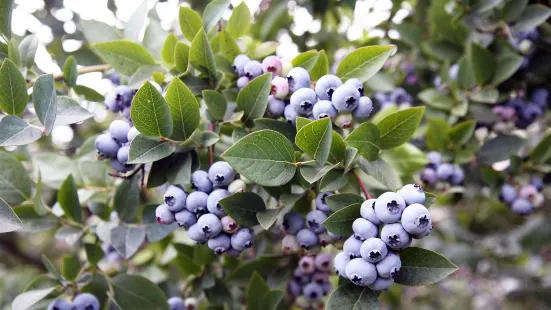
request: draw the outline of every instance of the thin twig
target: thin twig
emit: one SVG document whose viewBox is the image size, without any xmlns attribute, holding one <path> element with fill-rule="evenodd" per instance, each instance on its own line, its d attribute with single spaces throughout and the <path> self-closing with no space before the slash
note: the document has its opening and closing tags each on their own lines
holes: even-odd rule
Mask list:
<svg viewBox="0 0 551 310">
<path fill-rule="evenodd" d="M 371 196 L 367 189 L 363 183 L 363 182 L 360 178 L 356 170 L 352 170 L 352 172 L 356 179 L 362 191 L 366 197 L 366 199 L 371 199 Z"/>
<path fill-rule="evenodd" d="M 124 179 L 130 179 L 140 171 L 144 171 L 144 164 L 141 164 L 140 166 L 127 175 L 122 175 L 118 173 L 113 173 L 109 172 L 108 175 L 114 177 Z"/>
<path fill-rule="evenodd" d="M 102 65 L 97 65 L 82 67 L 77 69 L 77 73 L 80 74 L 90 73 L 95 72 L 102 72 L 110 69 L 111 67 L 110 65 L 104 64 L 100 64 Z M 62 80 L 64 77 L 64 73 L 62 72 L 53 75 L 54 80 L 57 81 Z M 32 86 L 36 82 L 36 78 L 35 80 L 29 82 L 28 86 Z"/>
</svg>

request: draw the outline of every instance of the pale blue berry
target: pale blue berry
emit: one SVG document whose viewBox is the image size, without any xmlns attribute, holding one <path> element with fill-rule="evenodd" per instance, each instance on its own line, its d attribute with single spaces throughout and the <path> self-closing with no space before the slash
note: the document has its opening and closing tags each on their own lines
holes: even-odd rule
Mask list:
<svg viewBox="0 0 551 310">
<path fill-rule="evenodd" d="M 201 230 L 200 226 L 196 223 L 189 227 L 188 232 L 188 237 L 192 240 L 200 244 L 204 244 L 208 239 L 209 238 L 205 236 Z"/>
<path fill-rule="evenodd" d="M 351 236 L 344 242 L 343 246 L 343 250 L 351 259 L 359 257 L 361 257 L 360 250 L 363 242 Z"/>
<path fill-rule="evenodd" d="M 365 219 L 376 225 L 381 225 L 383 222 L 376 216 L 375 211 L 375 207 L 376 199 L 368 199 L 362 203 L 360 210 L 360 215 Z"/>
<path fill-rule="evenodd" d="M 318 243 L 318 238 L 316 234 L 310 230 L 306 228 L 299 230 L 296 236 L 297 240 L 299 243 L 300 247 L 305 249 L 309 249 L 313 246 L 317 245 Z"/>
<path fill-rule="evenodd" d="M 407 205 L 414 204 L 424 204 L 425 200 L 425 195 L 424 191 L 421 186 L 420 186 L 416 184 L 407 184 L 401 189 L 396 193 L 401 196 L 403 198 Z"/>
<path fill-rule="evenodd" d="M 370 238 L 377 237 L 378 233 L 378 227 L 374 224 L 367 220 L 363 218 L 358 218 L 353 222 L 352 226 L 354 233 L 354 238 L 361 241 L 365 240 Z"/>
<path fill-rule="evenodd" d="M 115 120 L 110 124 L 109 129 L 109 131 L 111 135 L 111 136 L 117 143 L 122 144 L 128 142 L 128 134 L 129 132 L 131 127 L 128 122 L 120 120 Z"/>
<path fill-rule="evenodd" d="M 332 98 L 332 102 L 337 111 L 342 112 L 351 112 L 355 110 L 359 103 L 360 95 L 359 91 L 355 88 L 349 85 L 342 85 L 336 89 L 333 93 Z"/>
<path fill-rule="evenodd" d="M 387 224 L 382 228 L 381 233 L 381 238 L 391 249 L 396 250 L 400 250 L 408 247 L 411 243 L 411 237 L 403 227 L 400 223 L 394 223 L 392 224 Z"/>
<path fill-rule="evenodd" d="M 376 265 L 377 272 L 380 277 L 387 278 L 395 278 L 399 274 L 402 264 L 399 256 L 395 253 L 389 252 L 385 258 L 378 263 Z"/>
<path fill-rule="evenodd" d="M 352 113 L 353 117 L 359 121 L 363 121 L 369 118 L 369 117 L 373 111 L 373 104 L 372 100 L 368 97 L 362 96 L 359 100 L 358 105 L 354 111 Z"/>
<path fill-rule="evenodd" d="M 401 222 L 404 229 L 410 234 L 419 236 L 426 235 L 430 229 L 432 225 L 431 217 L 428 210 L 425 206 L 416 203 L 408 206 L 404 211 L 402 215 Z"/>
<path fill-rule="evenodd" d="M 192 173 L 191 180 L 193 188 L 197 189 L 197 190 L 205 193 L 209 193 L 212 191 L 213 185 L 211 181 L 209 179 L 209 175 L 206 171 L 202 170 L 196 170 L 196 171 Z"/>
<path fill-rule="evenodd" d="M 351 86 L 357 89 L 362 97 L 363 95 L 364 97 L 364 86 L 362 82 L 358 79 L 356 78 L 352 78 L 348 80 L 343 84 Z"/>
<path fill-rule="evenodd" d="M 293 68 L 288 72 L 287 77 L 290 92 L 293 93 L 299 89 L 304 88 L 309 88 L 310 86 L 310 76 L 309 74 L 304 68 L 300 67 L 297 67 Z"/>
<path fill-rule="evenodd" d="M 174 213 L 170 211 L 168 206 L 164 204 L 157 206 L 155 213 L 156 215 L 156 219 L 157 223 L 167 225 L 172 223 L 176 220 L 175 219 Z"/>
<path fill-rule="evenodd" d="M 222 207 L 219 203 L 220 200 L 231 195 L 232 194 L 228 191 L 224 189 L 216 189 L 208 196 L 207 203 L 207 208 L 210 213 L 214 214 L 219 217 L 223 217 L 226 215 Z"/>
<path fill-rule="evenodd" d="M 335 90 L 344 83 L 335 75 L 324 75 L 317 81 L 315 87 L 315 91 L 320 100 L 331 100 L 332 95 Z"/>
<path fill-rule="evenodd" d="M 313 108 L 312 113 L 314 119 L 331 118 L 329 119 L 334 120 L 337 116 L 337 111 L 333 105 L 331 101 L 325 100 L 321 100 L 316 103 Z"/>
<path fill-rule="evenodd" d="M 227 251 L 230 247 L 231 245 L 230 241 L 230 237 L 226 234 L 223 233 L 213 238 L 210 238 L 207 243 L 208 247 L 213 250 L 215 254 L 220 255 Z"/>
<path fill-rule="evenodd" d="M 323 296 L 323 290 L 322 286 L 316 283 L 309 283 L 304 287 L 303 291 L 303 295 L 308 301 L 313 302 L 320 300 Z"/>
<path fill-rule="evenodd" d="M 48 304 L 47 310 L 72 310 L 72 306 L 70 302 L 64 299 L 55 299 Z"/>
<path fill-rule="evenodd" d="M 100 303 L 97 297 L 89 293 L 82 293 L 78 295 L 73 299 L 73 309 L 76 310 L 100 310 Z"/>
<path fill-rule="evenodd" d="M 322 192 L 317 195 L 315 203 L 316 203 L 316 209 L 326 213 L 331 212 L 331 210 L 328 206 L 327 203 L 326 198 L 333 195 L 333 193 L 329 192 Z"/>
<path fill-rule="evenodd" d="M 310 212 L 309 212 L 306 217 L 306 221 L 307 227 L 315 233 L 321 233 L 325 231 L 325 227 L 321 224 L 327 219 L 327 215 L 323 212 L 319 210 L 314 210 Z"/>
<path fill-rule="evenodd" d="M 399 195 L 393 192 L 386 192 L 378 197 L 375 203 L 375 213 L 380 220 L 384 223 L 392 223 L 397 222 L 400 218 L 402 213 L 406 206 L 404 199 Z"/>
<path fill-rule="evenodd" d="M 312 113 L 314 105 L 317 101 L 317 97 L 315 92 L 309 88 L 302 88 L 295 91 L 291 96 L 290 100 L 290 104 L 299 115 L 308 115 Z"/>
<path fill-rule="evenodd" d="M 222 225 L 220 219 L 216 215 L 207 213 L 200 216 L 197 222 L 198 227 L 203 235 L 208 238 L 212 238 L 218 235 L 222 230 Z"/>
<path fill-rule="evenodd" d="M 374 291 L 385 291 L 389 289 L 394 282 L 394 280 L 392 277 L 390 278 L 377 277 L 376 281 L 370 285 L 368 285 L 368 288 Z"/>
<path fill-rule="evenodd" d="M 261 63 L 255 60 L 250 60 L 252 61 L 247 62 L 244 67 L 244 75 L 250 79 L 253 79 L 263 74 L 263 71 Z"/>
<path fill-rule="evenodd" d="M 360 251 L 361 257 L 365 260 L 371 263 L 376 263 L 380 261 L 385 258 L 388 253 L 387 246 L 380 238 L 369 238 L 364 241 L 361 246 Z"/>
<path fill-rule="evenodd" d="M 235 73 L 239 76 L 244 76 L 245 74 L 245 65 L 252 60 L 247 56 L 243 54 L 242 54 L 235 56 L 234 61 L 232 67 Z"/>
<path fill-rule="evenodd" d="M 187 310 L 183 299 L 179 297 L 172 297 L 168 299 L 168 304 L 170 308 L 170 310 Z"/>
<path fill-rule="evenodd" d="M 292 234 L 293 235 L 297 234 L 300 230 L 304 228 L 304 219 L 300 213 L 294 212 L 290 212 L 285 215 L 283 219 L 282 226 L 283 230 L 288 234 Z"/>
<path fill-rule="evenodd" d="M 213 164 L 209 169 L 208 173 L 209 179 L 215 186 L 227 186 L 234 180 L 235 172 L 231 166 L 227 162 L 223 161 L 218 161 Z"/>
<path fill-rule="evenodd" d="M 346 270 L 346 266 L 350 261 L 350 257 L 344 252 L 340 252 L 335 256 L 334 261 L 334 269 L 337 275 L 347 278 L 345 270 Z"/>
<path fill-rule="evenodd" d="M 356 285 L 365 287 L 372 284 L 376 280 L 377 276 L 377 272 L 376 268 L 373 264 L 368 262 L 361 258 L 355 258 L 350 261 L 347 265 L 345 270 L 347 277 L 350 281 Z"/>
<path fill-rule="evenodd" d="M 193 213 L 185 209 L 184 209 L 174 214 L 175 218 L 175 219 L 179 226 L 184 228 L 187 229 L 191 226 L 197 222 L 197 216 Z"/>
<path fill-rule="evenodd" d="M 250 228 L 240 228 L 236 233 L 231 236 L 231 247 L 239 251 L 243 251 L 244 250 L 252 247 L 253 243 L 254 236 Z"/>
<path fill-rule="evenodd" d="M 166 191 L 164 195 L 164 203 L 168 206 L 169 210 L 173 212 L 177 212 L 183 209 L 186 204 L 186 200 L 187 196 L 185 192 L 180 186 L 174 185 L 170 185 Z"/>
<path fill-rule="evenodd" d="M 208 212 L 207 206 L 208 200 L 209 195 L 207 193 L 199 191 L 196 191 L 191 193 L 187 196 L 186 203 L 187 209 L 191 212 L 199 215 Z"/>
</svg>

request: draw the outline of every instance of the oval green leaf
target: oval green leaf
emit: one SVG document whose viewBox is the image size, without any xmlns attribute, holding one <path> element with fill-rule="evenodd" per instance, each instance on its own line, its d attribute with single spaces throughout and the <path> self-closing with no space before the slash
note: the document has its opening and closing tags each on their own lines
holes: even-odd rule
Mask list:
<svg viewBox="0 0 551 310">
<path fill-rule="evenodd" d="M 387 116 L 379 122 L 377 124 L 380 134 L 380 148 L 383 150 L 395 147 L 407 142 L 413 135 L 421 121 L 424 113 L 425 107 L 415 107 L 393 113 Z"/>
<path fill-rule="evenodd" d="M 163 97 L 151 83 L 147 81 L 138 91 L 132 100 L 131 111 L 131 117 L 135 127 L 136 127 L 141 134 L 148 136 L 157 136 L 170 137 L 173 130 L 173 124 L 169 108 Z"/>
<path fill-rule="evenodd" d="M 369 46 L 360 48 L 347 55 L 340 63 L 337 70 L 337 76 L 344 80 L 347 80 L 351 78 L 357 78 L 361 81 L 364 82 L 377 73 L 382 67 L 386 61 L 397 47 L 393 45 L 387 45 L 385 46 Z"/>
</svg>

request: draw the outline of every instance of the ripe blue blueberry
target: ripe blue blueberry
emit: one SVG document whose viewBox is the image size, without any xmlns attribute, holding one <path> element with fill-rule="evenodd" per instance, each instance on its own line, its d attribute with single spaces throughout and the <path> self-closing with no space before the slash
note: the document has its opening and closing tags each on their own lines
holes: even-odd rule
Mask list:
<svg viewBox="0 0 551 310">
<path fill-rule="evenodd" d="M 368 288 L 374 291 L 387 291 L 391 286 L 394 282 L 394 280 L 393 278 L 389 278 L 377 277 L 376 281 L 370 285 L 368 285 Z"/>
<path fill-rule="evenodd" d="M 116 159 L 111 159 L 110 162 L 110 166 L 117 171 L 123 173 L 127 172 L 133 169 L 134 165 L 130 164 L 124 164 L 120 162 Z"/>
<path fill-rule="evenodd" d="M 228 191 L 224 189 L 216 189 L 210 194 L 209 195 L 207 201 L 207 208 L 210 213 L 214 214 L 219 217 L 223 217 L 226 215 L 222 207 L 219 203 L 220 200 L 231 195 L 232 194 Z"/>
<path fill-rule="evenodd" d="M 437 183 L 437 177 L 436 170 L 432 168 L 426 168 L 422 170 L 420 177 L 421 181 L 425 184 L 431 186 Z"/>
<path fill-rule="evenodd" d="M 401 267 L 401 261 L 399 256 L 395 253 L 389 252 L 385 258 L 378 263 L 376 265 L 377 272 L 380 277 L 387 278 L 395 278 L 399 274 Z"/>
<path fill-rule="evenodd" d="M 297 119 L 298 114 L 293 107 L 290 104 L 286 106 L 284 110 L 284 116 L 287 122 L 293 125 L 294 126 L 296 122 L 296 117 Z"/>
<path fill-rule="evenodd" d="M 288 95 L 289 91 L 289 86 L 288 81 L 286 78 L 280 77 L 274 77 L 271 83 L 271 93 L 275 98 L 279 99 L 283 99 Z"/>
<path fill-rule="evenodd" d="M 316 256 L 315 261 L 315 265 L 317 269 L 325 272 L 329 272 L 331 270 L 332 266 L 331 264 L 332 258 L 331 256 L 327 254 L 321 253 Z"/>
<path fill-rule="evenodd" d="M 300 213 L 294 212 L 290 212 L 285 215 L 283 219 L 282 226 L 283 230 L 288 234 L 292 234 L 293 235 L 297 234 L 300 230 L 304 228 L 304 219 Z"/>
<path fill-rule="evenodd" d="M 360 215 L 365 219 L 376 225 L 381 225 L 383 222 L 376 216 L 375 211 L 375 207 L 376 199 L 368 199 L 362 203 L 360 211 Z"/>
<path fill-rule="evenodd" d="M 309 115 L 313 110 L 314 105 L 317 101 L 317 97 L 315 92 L 309 88 L 302 88 L 297 90 L 291 95 L 290 100 L 290 104 L 295 110 L 299 115 Z"/>
<path fill-rule="evenodd" d="M 298 267 L 300 271 L 304 274 L 309 275 L 314 273 L 316 269 L 315 266 L 315 258 L 311 256 L 302 256 L 298 263 Z"/>
<path fill-rule="evenodd" d="M 319 271 L 313 274 L 311 278 L 312 282 L 313 282 L 317 283 L 321 285 L 328 282 L 329 280 L 329 275 L 327 272 L 323 272 Z"/>
<path fill-rule="evenodd" d="M 549 104 L 550 100 L 550 93 L 548 89 L 540 87 L 540 88 L 535 89 L 532 93 L 530 97 L 531 101 L 542 108 L 546 108 Z"/>
<path fill-rule="evenodd" d="M 378 227 L 374 224 L 367 220 L 363 218 L 358 218 L 353 222 L 352 226 L 354 233 L 354 237 L 358 240 L 363 241 L 370 238 L 377 237 L 378 233 Z"/>
<path fill-rule="evenodd" d="M 285 254 L 296 253 L 300 248 L 300 246 L 297 240 L 295 235 L 290 234 L 285 236 L 282 240 L 282 250 Z"/>
<path fill-rule="evenodd" d="M 537 190 L 541 192 L 543 189 L 544 184 L 542 179 L 536 176 L 530 176 L 530 184 L 536 188 Z"/>
<path fill-rule="evenodd" d="M 333 195 L 333 193 L 329 192 L 322 192 L 318 194 L 316 198 L 316 209 L 326 213 L 331 212 L 331 211 L 327 204 L 326 199 L 328 197 Z"/>
<path fill-rule="evenodd" d="M 320 100 L 331 100 L 332 95 L 335 90 L 344 83 L 335 75 L 324 75 L 317 81 L 315 87 L 315 91 Z"/>
<path fill-rule="evenodd" d="M 346 274 L 345 269 L 346 271 L 346 266 L 350 261 L 350 257 L 344 252 L 340 252 L 335 256 L 334 261 L 334 269 L 336 274 L 345 278 L 346 278 Z"/>
<path fill-rule="evenodd" d="M 309 74 L 304 68 L 300 67 L 297 67 L 293 68 L 288 72 L 287 77 L 290 92 L 293 93 L 299 89 L 304 88 L 309 88 L 310 86 L 310 76 Z"/>
<path fill-rule="evenodd" d="M 450 181 L 452 185 L 459 185 L 463 183 L 464 177 L 464 173 L 461 167 L 457 165 L 454 165 L 454 168 Z"/>
<path fill-rule="evenodd" d="M 359 257 L 361 257 L 360 249 L 363 242 L 351 236 L 344 242 L 343 247 L 343 251 L 352 259 Z"/>
<path fill-rule="evenodd" d="M 368 97 L 364 96 L 361 96 L 359 100 L 357 108 L 352 112 L 353 117 L 358 120 L 362 121 L 368 119 L 369 117 L 373 111 L 373 104 L 372 100 Z"/>
<path fill-rule="evenodd" d="M 361 257 L 365 260 L 371 263 L 376 263 L 380 261 L 385 258 L 388 253 L 387 246 L 380 238 L 369 238 L 364 241 L 361 246 L 360 251 Z"/>
<path fill-rule="evenodd" d="M 453 176 L 454 171 L 454 167 L 452 164 L 446 163 L 441 163 L 443 164 L 439 165 L 436 171 L 437 176 L 438 180 L 443 181 L 450 181 L 452 176 Z"/>
<path fill-rule="evenodd" d="M 128 133 L 130 130 L 131 126 L 125 121 L 119 120 L 115 120 L 110 124 L 109 129 L 109 131 L 113 139 L 120 144 L 122 144 L 128 142 Z"/>
<path fill-rule="evenodd" d="M 310 282 L 310 276 L 306 274 L 302 271 L 300 267 L 297 266 L 293 272 L 293 278 L 300 284 L 305 284 L 309 282 Z"/>
<path fill-rule="evenodd" d="M 234 61 L 232 67 L 235 73 L 239 76 L 244 76 L 245 74 L 245 65 L 249 62 L 251 61 L 249 57 L 243 54 L 242 54 L 235 56 Z"/>
<path fill-rule="evenodd" d="M 119 85 L 109 92 L 105 97 L 104 103 L 107 109 L 115 113 L 121 111 L 125 107 L 130 107 L 133 98 L 135 93 L 132 89 L 125 85 Z"/>
<path fill-rule="evenodd" d="M 391 224 L 387 224 L 382 228 L 381 233 L 381 238 L 391 249 L 395 250 L 399 250 L 403 249 L 407 247 L 411 244 L 411 237 L 403 227 L 400 223 L 395 223 Z"/>
<path fill-rule="evenodd" d="M 514 186 L 513 186 L 509 184 L 504 184 L 501 189 L 499 196 L 500 200 L 504 202 L 505 203 L 509 204 L 514 201 L 517 197 L 517 192 Z"/>
<path fill-rule="evenodd" d="M 188 228 L 197 222 L 197 216 L 193 213 L 185 209 L 184 209 L 174 214 L 175 218 L 175 219 L 179 226 L 184 228 L 185 229 L 190 229 Z"/>
<path fill-rule="evenodd" d="M 231 245 L 230 238 L 227 234 L 222 233 L 217 236 L 213 238 L 210 238 L 207 243 L 208 247 L 213 250 L 215 254 L 220 255 L 222 254 L 229 249 Z"/>
<path fill-rule="evenodd" d="M 231 166 L 227 162 L 223 161 L 218 161 L 213 164 L 209 169 L 208 173 L 209 179 L 215 186 L 227 186 L 234 180 L 235 172 Z"/>
<path fill-rule="evenodd" d="M 121 111 L 121 107 L 118 103 L 116 99 L 116 95 L 114 91 L 110 91 L 112 92 L 107 93 L 105 97 L 104 104 L 105 108 L 110 111 L 114 113 Z"/>
<path fill-rule="evenodd" d="M 47 310 L 72 310 L 72 306 L 70 302 L 64 299 L 55 299 L 48 305 Z"/>
<path fill-rule="evenodd" d="M 127 140 L 128 142 L 132 142 L 135 137 L 140 134 L 136 127 L 132 126 L 128 132 L 127 136 Z"/>
<path fill-rule="evenodd" d="M 442 162 L 442 157 L 440 153 L 435 151 L 432 151 L 426 154 L 427 158 L 429 161 L 429 163 L 434 165 L 435 167 L 440 165 Z"/>
<path fill-rule="evenodd" d="M 516 213 L 521 215 L 525 215 L 531 213 L 534 207 L 534 206 L 530 200 L 523 198 L 517 198 L 511 203 L 511 207 L 512 211 Z"/>
<path fill-rule="evenodd" d="M 300 284 L 296 281 L 294 280 L 290 280 L 287 285 L 287 293 L 292 296 L 295 297 L 302 295 L 302 288 Z"/>
<path fill-rule="evenodd" d="M 198 219 L 197 224 L 201 232 L 204 236 L 208 238 L 212 238 L 218 235 L 222 230 L 222 225 L 220 220 L 217 216 L 213 214 L 208 213 L 201 215 Z"/>
<path fill-rule="evenodd" d="M 303 290 L 303 294 L 308 301 L 312 302 L 320 300 L 323 296 L 323 290 L 322 286 L 316 283 L 310 283 L 305 286 Z"/>
<path fill-rule="evenodd" d="M 262 64 L 259 62 L 255 60 L 251 60 L 245 64 L 244 69 L 245 77 L 246 75 L 249 79 L 253 79 L 263 74 Z"/>
<path fill-rule="evenodd" d="M 400 218 L 402 213 L 406 206 L 404 199 L 399 195 L 393 192 L 386 192 L 378 197 L 375 203 L 375 213 L 380 220 L 384 223 L 392 223 L 397 222 Z"/>
<path fill-rule="evenodd" d="M 336 89 L 333 93 L 332 98 L 332 102 L 337 111 L 342 112 L 350 112 L 354 111 L 357 107 L 359 103 L 360 95 L 359 91 L 355 88 L 349 85 L 342 85 Z"/>
<path fill-rule="evenodd" d="M 96 296 L 93 295 L 89 293 L 82 293 L 78 295 L 73 299 L 73 309 L 76 310 L 100 310 L 100 303 Z"/>
<path fill-rule="evenodd" d="M 157 223 L 167 225 L 172 223 L 175 221 L 175 217 L 173 213 L 173 212 L 170 211 L 168 206 L 164 204 L 157 206 L 155 213 L 156 215 L 156 219 Z"/>
<path fill-rule="evenodd" d="M 351 86 L 355 88 L 359 91 L 360 95 L 360 96 L 364 96 L 364 86 L 362 82 L 358 79 L 356 78 L 352 78 L 348 80 L 343 84 Z"/>
<path fill-rule="evenodd" d="M 275 98 L 274 95 L 270 95 L 268 99 L 267 114 L 270 116 L 277 118 L 282 117 L 284 112 L 285 106 L 285 102 L 282 100 Z"/>
<path fill-rule="evenodd" d="M 319 100 L 314 106 L 312 112 L 314 119 L 330 118 L 331 120 L 335 119 L 337 115 L 337 111 L 333 105 L 331 101 L 325 100 Z"/>
<path fill-rule="evenodd" d="M 415 203 L 407 207 L 402 214 L 401 223 L 404 229 L 409 233 L 413 235 L 425 235 L 427 232 L 427 230 L 430 230 L 432 223 L 430 214 L 427 208 L 421 204 Z"/>
<path fill-rule="evenodd" d="M 350 261 L 347 265 L 345 269 L 347 277 L 350 281 L 356 285 L 361 286 L 367 286 L 373 284 L 377 277 L 377 271 L 375 265 L 366 261 L 361 258 L 355 258 Z"/>
<path fill-rule="evenodd" d="M 413 102 L 413 99 L 405 89 L 401 88 L 397 88 L 397 89 L 393 91 L 390 95 L 390 101 L 396 104 L 411 103 Z"/>
<path fill-rule="evenodd" d="M 213 185 L 209 178 L 209 174 L 206 171 L 202 170 L 198 170 L 194 172 L 193 171 L 191 178 L 191 180 L 193 188 L 197 190 L 205 193 L 209 193 L 212 191 Z"/>
<path fill-rule="evenodd" d="M 209 238 L 205 236 L 201 230 L 200 226 L 197 223 L 189 227 L 188 232 L 188 237 L 192 240 L 200 244 L 204 244 L 208 239 Z"/>
<path fill-rule="evenodd" d="M 127 163 L 129 158 L 129 152 L 130 146 L 126 145 L 124 145 L 118 150 L 117 155 L 117 160 L 121 163 Z"/>
<path fill-rule="evenodd" d="M 528 123 L 532 123 L 533 122 L 539 117 L 543 115 L 543 111 L 541 107 L 534 104 L 529 104 L 525 106 L 525 107 L 522 111 L 521 117 Z"/>
<path fill-rule="evenodd" d="M 282 70 L 282 63 L 279 57 L 275 56 L 272 55 L 265 58 L 262 62 L 262 68 L 264 73 L 272 73 L 272 77 L 275 77 L 281 74 Z"/>
<path fill-rule="evenodd" d="M 183 299 L 179 297 L 172 297 L 168 299 L 168 304 L 171 310 L 187 310 Z"/>
<path fill-rule="evenodd" d="M 198 215 L 200 215 L 208 212 L 207 206 L 208 200 L 209 195 L 207 193 L 200 191 L 196 191 L 191 193 L 187 196 L 186 202 L 187 210 Z"/>
<path fill-rule="evenodd" d="M 225 216 L 221 218 L 221 220 L 223 231 L 227 232 L 228 233 L 232 233 L 236 232 L 239 228 L 239 225 L 229 216 Z"/>
<path fill-rule="evenodd" d="M 173 212 L 177 212 L 183 209 L 186 204 L 186 200 L 187 196 L 185 192 L 180 186 L 174 185 L 170 185 L 166 191 L 164 195 L 164 203 L 168 206 L 169 210 Z"/>
<path fill-rule="evenodd" d="M 296 236 L 297 240 L 299 243 L 300 247 L 305 249 L 309 249 L 317 244 L 318 244 L 318 238 L 316 234 L 310 230 L 305 228 L 298 231 L 298 232 Z"/>
<path fill-rule="evenodd" d="M 244 88 L 250 81 L 250 80 L 247 76 L 243 76 L 239 78 L 236 83 L 237 87 L 240 89 Z"/>
<path fill-rule="evenodd" d="M 325 227 L 321 223 L 327 219 L 327 215 L 323 212 L 319 210 L 314 210 L 310 212 L 309 212 L 306 217 L 306 221 L 307 227 L 315 233 L 321 233 L 325 231 Z"/>
<path fill-rule="evenodd" d="M 109 134 L 102 134 L 98 136 L 97 136 L 95 140 L 95 146 L 98 151 L 99 155 L 100 155 L 105 158 L 115 158 L 117 157 L 117 153 L 120 147 L 120 144 L 115 141 Z"/>
<path fill-rule="evenodd" d="M 322 285 L 324 296 L 326 296 L 330 293 L 332 292 L 332 288 L 331 283 L 325 283 Z"/>
<path fill-rule="evenodd" d="M 251 248 L 253 244 L 254 238 L 252 231 L 248 228 L 240 228 L 236 233 L 231 236 L 231 247 L 239 251 L 242 251 L 246 249 Z"/>
<path fill-rule="evenodd" d="M 425 194 L 421 186 L 420 186 L 416 184 L 407 184 L 401 189 L 396 193 L 401 196 L 403 198 L 407 205 L 414 204 L 423 204 L 425 201 Z"/>
</svg>

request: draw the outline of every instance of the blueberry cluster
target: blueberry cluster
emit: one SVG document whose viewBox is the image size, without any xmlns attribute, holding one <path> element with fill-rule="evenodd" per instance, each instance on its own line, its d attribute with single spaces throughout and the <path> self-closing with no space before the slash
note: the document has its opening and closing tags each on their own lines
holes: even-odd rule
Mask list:
<svg viewBox="0 0 551 310">
<path fill-rule="evenodd" d="M 452 164 L 443 162 L 441 154 L 438 152 L 433 151 L 426 154 L 429 162 L 426 166 L 422 171 L 420 177 L 421 181 L 426 185 L 431 186 L 435 186 L 437 182 L 441 182 L 449 184 L 454 186 L 463 184 L 464 178 L 464 173 L 461 167 L 457 165 Z"/>
<path fill-rule="evenodd" d="M 99 158 L 110 159 L 110 166 L 119 172 L 125 173 L 133 169 L 134 165 L 128 163 L 130 143 L 139 133 L 138 130 L 127 122 L 122 120 L 114 120 L 109 127 L 108 133 L 100 134 L 95 140 L 95 145 Z"/>
<path fill-rule="evenodd" d="M 519 185 L 518 188 L 511 184 L 506 183 L 501 188 L 499 199 L 510 207 L 512 211 L 518 214 L 523 215 L 531 213 L 535 207 L 540 207 L 544 202 L 544 197 L 541 192 L 543 189 L 543 180 L 537 177 L 533 176 L 530 179 L 530 184 Z"/>
<path fill-rule="evenodd" d="M 130 111 L 131 103 L 135 94 L 137 91 L 125 85 L 119 85 L 106 94 L 104 102 L 106 109 L 114 113 L 121 112 L 126 119 L 130 120 Z"/>
<path fill-rule="evenodd" d="M 517 128 L 526 128 L 530 125 L 537 119 L 544 115 L 545 112 L 548 108 L 551 102 L 551 98 L 549 90 L 542 87 L 538 87 L 532 91 L 529 100 L 521 98 L 517 98 L 510 100 L 503 104 L 497 105 L 493 107 L 493 111 L 496 116 L 503 121 L 510 121 L 514 122 Z"/>
<path fill-rule="evenodd" d="M 391 92 L 386 93 L 380 92 L 375 93 L 374 98 L 377 103 L 382 110 L 390 106 L 395 105 L 402 106 L 402 105 L 410 107 L 414 102 L 413 97 L 403 88 L 399 87 Z"/>
<path fill-rule="evenodd" d="M 55 299 L 48 305 L 47 310 L 100 310 L 100 303 L 97 297 L 89 293 L 83 293 L 76 295 L 72 301 L 72 303 L 65 299 Z"/>
<path fill-rule="evenodd" d="M 369 199 L 362 204 L 360 210 L 361 218 L 356 219 L 351 226 L 355 234 L 346 240 L 343 247 L 343 251 L 335 256 L 334 265 L 337 274 L 360 286 L 366 286 L 373 290 L 387 290 L 393 283 L 401 268 L 401 261 L 399 255 L 396 251 L 402 250 L 410 246 L 412 239 L 420 239 L 428 235 L 432 229 L 432 221 L 428 209 L 423 205 L 425 201 L 425 193 L 419 185 L 409 183 L 397 192 L 387 192 L 375 199 Z"/>
<path fill-rule="evenodd" d="M 243 181 L 239 179 L 234 181 L 235 172 L 229 164 L 221 160 L 213 164 L 208 171 L 200 170 L 193 172 L 191 179 L 194 192 L 186 193 L 183 188 L 177 185 L 170 185 L 164 195 L 164 203 L 156 208 L 156 221 L 161 224 L 171 224 L 175 222 L 188 231 L 188 236 L 193 240 L 201 244 L 207 243 L 208 247 L 219 255 L 225 253 L 232 256 L 239 256 L 241 252 L 252 246 L 254 237 L 253 230 L 249 228 L 241 228 L 231 217 L 226 215 L 218 201 L 238 191 L 242 191 L 244 187 Z"/>
<path fill-rule="evenodd" d="M 264 73 L 272 73 L 271 94 L 268 101 L 267 116 L 276 118 L 283 117 L 290 123 L 294 124 L 298 116 L 309 118 L 315 120 L 328 117 L 339 126 L 349 127 L 353 117 L 359 121 L 365 120 L 372 114 L 373 104 L 369 97 L 364 96 L 364 86 L 360 80 L 353 78 L 343 83 L 336 75 L 324 75 L 311 87 L 311 79 L 308 71 L 301 67 L 295 67 L 289 70 L 286 77 L 282 77 L 283 69 L 283 62 L 276 56 L 268 56 L 261 63 L 251 59 L 245 55 L 238 55 L 233 61 L 233 69 L 239 77 L 237 81 L 237 87 L 242 88 L 251 80 Z"/>
<path fill-rule="evenodd" d="M 297 306 L 304 309 L 310 309 L 313 303 L 319 302 L 323 297 L 328 295 L 332 289 L 329 279 L 330 273 L 332 266 L 331 262 L 332 258 L 330 255 L 321 253 L 316 256 L 304 256 L 299 260 L 298 265 L 294 271 L 292 277 L 288 282 L 287 287 L 288 294 L 296 299 Z"/>
<path fill-rule="evenodd" d="M 323 192 L 318 194 L 315 202 L 316 206 L 316 210 L 310 211 L 305 218 L 298 212 L 290 212 L 285 215 L 281 226 L 281 230 L 285 235 L 282 241 L 282 250 L 286 253 L 293 253 L 298 252 L 300 248 L 308 250 L 319 244 L 324 247 L 336 240 L 342 240 L 343 237 L 335 235 L 327 231 L 322 224 L 331 212 L 325 199 L 333 194 L 329 192 Z"/>
<path fill-rule="evenodd" d="M 195 310 L 198 308 L 197 305 L 197 301 L 195 298 L 191 297 L 184 299 L 180 297 L 172 297 L 168 299 L 168 304 L 171 310 Z"/>
</svg>

